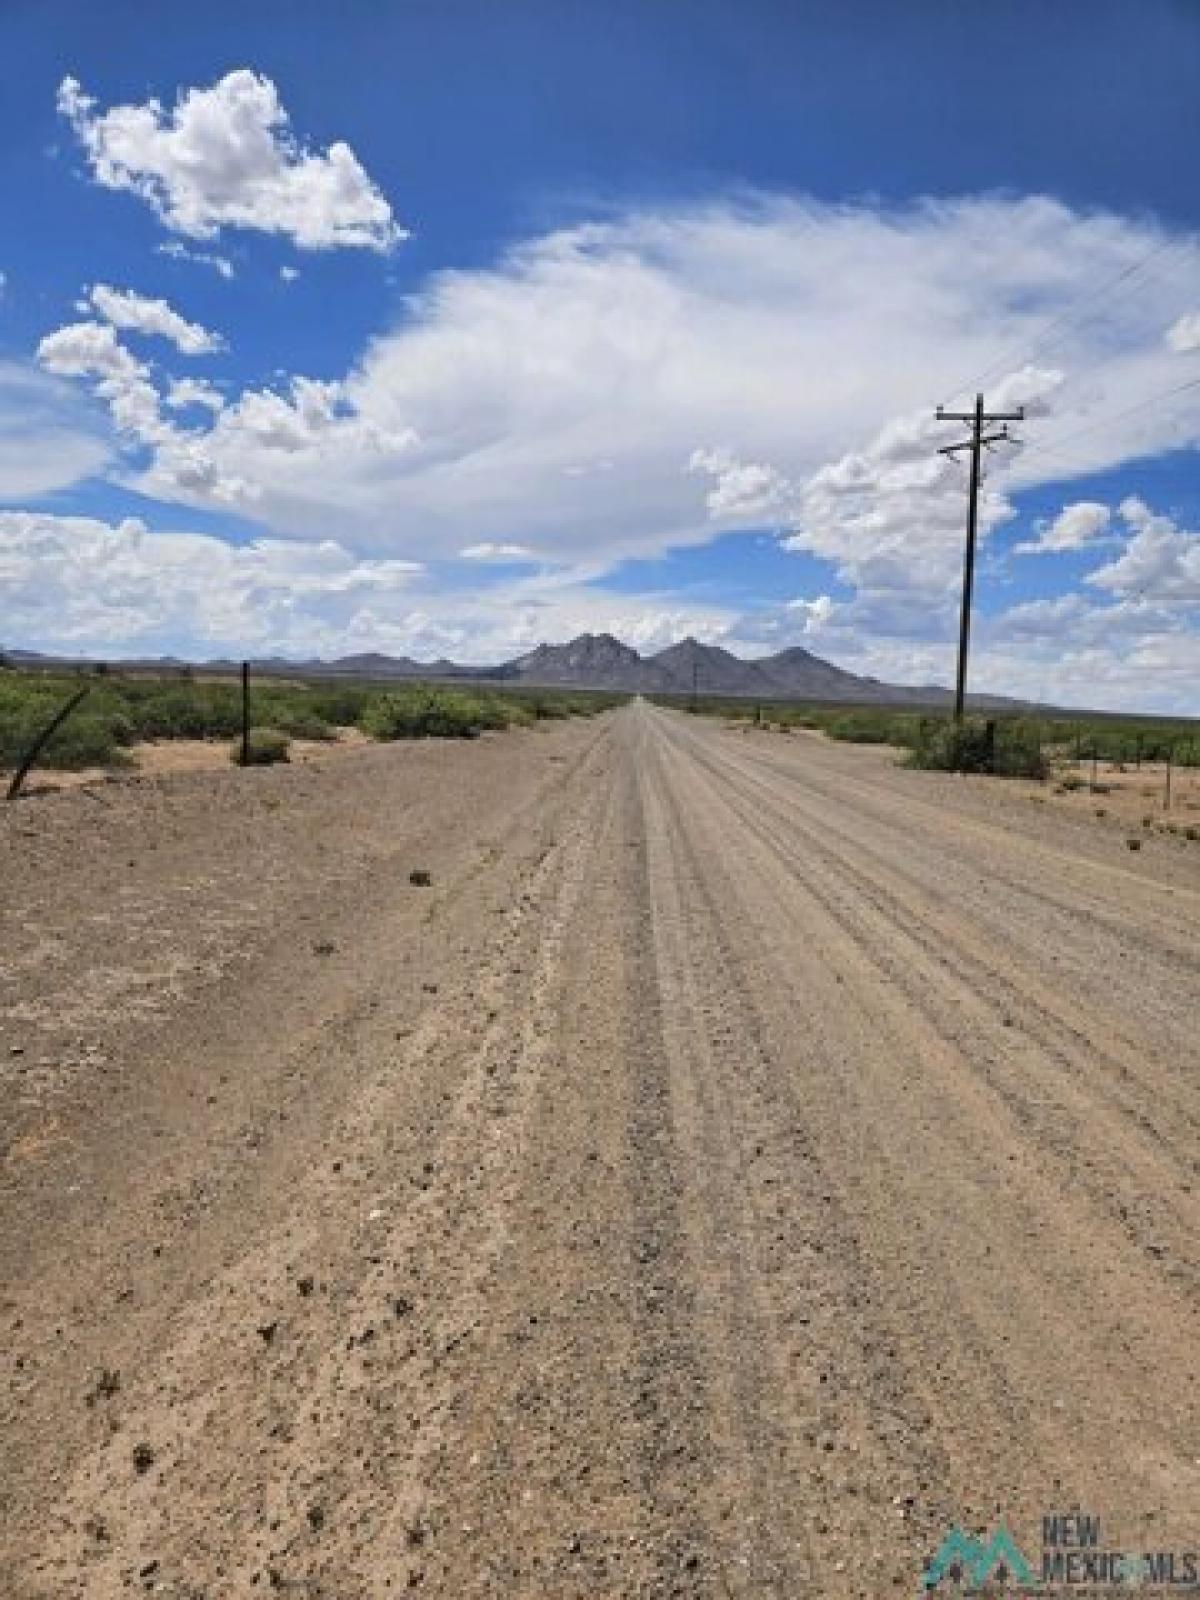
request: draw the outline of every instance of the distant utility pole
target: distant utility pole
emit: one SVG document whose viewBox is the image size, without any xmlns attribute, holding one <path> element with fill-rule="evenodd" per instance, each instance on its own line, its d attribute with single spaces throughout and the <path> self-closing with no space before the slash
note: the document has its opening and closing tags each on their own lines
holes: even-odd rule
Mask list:
<svg viewBox="0 0 1200 1600">
<path fill-rule="evenodd" d="M 250 727 L 249 682 L 250 667 L 248 660 L 241 663 L 241 750 L 240 763 L 244 768 L 250 765 Z"/>
<path fill-rule="evenodd" d="M 938 406 L 936 420 L 969 424 L 971 428 L 970 439 L 940 449 L 938 453 L 954 458 L 960 451 L 971 451 L 971 463 L 967 532 L 960 623 L 960 632 L 954 715 L 956 721 L 961 721 L 964 713 L 977 528 L 979 490 L 981 479 L 981 457 L 984 449 L 1000 442 L 1014 442 L 1005 425 L 992 435 L 984 431 L 993 424 L 1024 420 L 1023 407 L 1011 413 L 989 413 L 985 411 L 983 394 L 977 394 L 974 410 L 969 413 L 949 412 Z"/>
</svg>

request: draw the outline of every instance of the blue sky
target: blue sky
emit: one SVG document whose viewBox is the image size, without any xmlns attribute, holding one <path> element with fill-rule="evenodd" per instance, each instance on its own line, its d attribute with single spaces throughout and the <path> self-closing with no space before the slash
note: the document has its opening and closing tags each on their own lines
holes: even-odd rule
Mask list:
<svg viewBox="0 0 1200 1600">
<path fill-rule="evenodd" d="M 611 630 L 646 649 L 690 632 L 750 654 L 797 643 L 854 669 L 912 682 L 950 679 L 965 489 L 963 470 L 938 457 L 933 407 L 984 387 L 991 402 L 1028 407 L 1024 446 L 992 460 L 987 487 L 975 685 L 1075 702 L 1200 711 L 1200 191 L 1200 7 L 1182 0 L 1087 5 L 895 3 L 482 3 L 173 7 L 169 27 L 148 27 L 144 5 L 47 3 L 0 10 L 0 45 L 11 68 L 0 108 L 0 274 L 0 643 L 94 653 L 332 655 L 369 648 L 488 661 L 585 628 Z"/>
</svg>

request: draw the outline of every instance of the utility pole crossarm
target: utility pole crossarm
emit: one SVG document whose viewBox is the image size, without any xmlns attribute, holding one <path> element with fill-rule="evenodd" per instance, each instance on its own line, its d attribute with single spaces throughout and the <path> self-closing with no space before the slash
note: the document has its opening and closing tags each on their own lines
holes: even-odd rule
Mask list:
<svg viewBox="0 0 1200 1600">
<path fill-rule="evenodd" d="M 950 412 L 938 405 L 936 412 L 936 421 L 953 421 L 972 424 L 976 421 L 976 412 Z M 982 419 L 985 423 L 1000 422 L 1021 421 L 1025 420 L 1023 408 L 1018 408 L 1015 412 L 1003 413 L 998 412 L 985 414 Z"/>
<path fill-rule="evenodd" d="M 1014 443 L 1019 442 L 1005 429 L 995 434 L 982 436 L 979 440 L 979 444 L 985 447 L 1004 442 Z M 938 448 L 938 453 L 952 457 L 961 451 L 974 449 L 975 443 L 974 439 L 953 445 Z"/>
<path fill-rule="evenodd" d="M 953 459 L 962 451 L 970 451 L 971 462 L 967 534 L 960 619 L 960 635 L 954 713 L 956 721 L 961 721 L 964 714 L 974 570 L 982 454 L 985 448 L 1003 442 L 1015 442 L 1005 424 L 1024 420 L 1023 407 L 1011 412 L 987 412 L 981 392 L 971 413 L 949 412 L 937 406 L 936 421 L 965 424 L 971 428 L 971 438 L 939 449 L 938 453 Z M 989 434 L 984 430 L 994 424 L 1002 424 L 998 432 Z"/>
</svg>

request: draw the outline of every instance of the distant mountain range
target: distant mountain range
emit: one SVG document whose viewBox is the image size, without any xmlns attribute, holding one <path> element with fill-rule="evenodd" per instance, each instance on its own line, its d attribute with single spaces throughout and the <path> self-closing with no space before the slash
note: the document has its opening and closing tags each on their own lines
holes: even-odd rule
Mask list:
<svg viewBox="0 0 1200 1600">
<path fill-rule="evenodd" d="M 901 686 L 848 672 L 796 645 L 766 657 L 743 659 L 718 646 L 706 645 L 690 637 L 647 656 L 607 633 L 585 633 L 563 645 L 542 644 L 525 654 L 494 667 L 467 667 L 446 659 L 426 663 L 377 653 L 353 655 L 328 661 L 267 658 L 250 663 L 254 672 L 276 676 L 339 676 L 385 681 L 424 678 L 675 695 L 693 694 L 766 699 L 788 699 L 867 704 L 938 706 L 950 701 L 950 690 L 935 685 Z M 94 663 L 13 649 L 0 654 L 15 665 L 88 665 Z M 189 664 L 175 658 L 112 662 L 127 669 L 181 671 Z M 227 659 L 195 664 L 195 670 L 207 673 L 236 671 L 240 663 Z M 1018 705 L 1000 697 L 974 696 L 971 703 L 982 709 Z"/>
</svg>

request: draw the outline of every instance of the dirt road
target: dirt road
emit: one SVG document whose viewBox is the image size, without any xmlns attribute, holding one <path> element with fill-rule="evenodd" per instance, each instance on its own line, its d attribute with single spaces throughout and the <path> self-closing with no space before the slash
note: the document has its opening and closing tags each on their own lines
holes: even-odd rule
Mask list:
<svg viewBox="0 0 1200 1600">
<path fill-rule="evenodd" d="M 1008 1527 L 1036 1547 L 1044 1512 L 1085 1509 L 1128 1547 L 1200 1546 L 1197 1122 L 1200 849 L 1156 837 L 1135 854 L 1093 819 L 1049 815 L 1020 796 L 893 768 L 884 752 L 737 731 L 637 704 L 599 720 L 449 745 L 370 750 L 298 772 L 225 773 L 31 800 L 3 817 L 4 917 L 0 1068 L 4 1081 L 0 1588 L 5 1596 L 329 1597 L 874 1596 L 918 1591 L 923 1564 L 950 1524 Z"/>
</svg>

